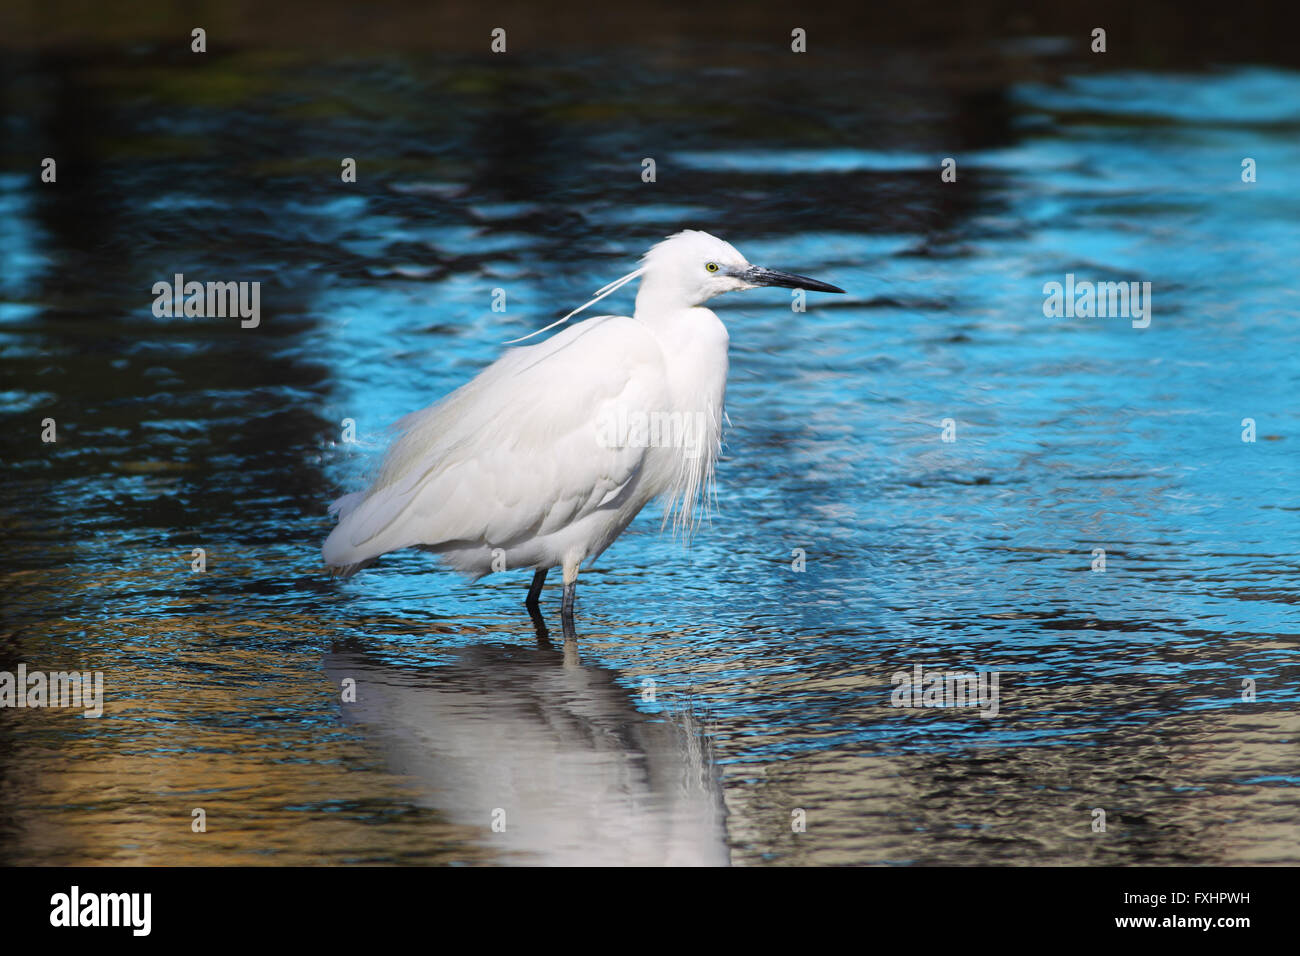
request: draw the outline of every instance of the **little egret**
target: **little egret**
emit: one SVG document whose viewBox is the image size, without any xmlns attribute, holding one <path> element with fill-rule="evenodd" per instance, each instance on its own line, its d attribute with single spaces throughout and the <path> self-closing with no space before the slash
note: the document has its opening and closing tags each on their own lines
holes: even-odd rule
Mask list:
<svg viewBox="0 0 1300 956">
<path fill-rule="evenodd" d="M 633 317 L 606 315 L 585 319 L 538 344 L 510 349 L 476 377 L 428 408 L 409 414 L 393 425 L 397 434 L 369 488 L 341 497 L 330 506 L 340 519 L 322 547 L 325 564 L 345 577 L 387 553 L 413 546 L 439 554 L 446 563 L 476 579 L 494 571 L 529 567 L 535 571 L 526 603 L 536 621 L 538 598 L 550 567 L 562 567 L 562 618 L 567 636 L 573 632 L 573 607 L 579 566 L 600 556 L 650 500 L 666 495 L 664 523 L 689 532 L 694 526 L 696 497 L 708 497 L 721 436 L 729 338 L 725 325 L 703 303 L 726 292 L 769 286 L 835 293 L 844 291 L 821 281 L 751 265 L 732 245 L 705 232 L 688 229 L 652 246 L 634 271 L 599 290 L 593 299 L 533 336 L 560 324 L 634 279 L 641 278 Z"/>
</svg>

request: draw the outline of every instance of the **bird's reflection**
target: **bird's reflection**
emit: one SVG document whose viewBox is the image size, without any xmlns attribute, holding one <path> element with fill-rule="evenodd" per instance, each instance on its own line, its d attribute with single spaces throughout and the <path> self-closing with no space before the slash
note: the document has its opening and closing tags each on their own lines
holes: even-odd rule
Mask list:
<svg viewBox="0 0 1300 956">
<path fill-rule="evenodd" d="M 537 648 L 491 643 L 463 648 L 436 666 L 395 665 L 354 649 L 328 654 L 324 669 L 336 684 L 355 680 L 355 700 L 341 704 L 344 720 L 357 725 L 383 752 L 390 768 L 415 782 L 421 804 L 438 810 L 453 822 L 482 828 L 484 840 L 499 848 L 506 862 L 560 865 L 728 865 L 722 791 L 712 757 L 711 740 L 689 707 L 674 707 L 656 717 L 637 711 L 612 670 L 580 665 L 576 634 L 568 627 L 562 652 L 553 647 L 544 623 L 537 619 Z"/>
</svg>

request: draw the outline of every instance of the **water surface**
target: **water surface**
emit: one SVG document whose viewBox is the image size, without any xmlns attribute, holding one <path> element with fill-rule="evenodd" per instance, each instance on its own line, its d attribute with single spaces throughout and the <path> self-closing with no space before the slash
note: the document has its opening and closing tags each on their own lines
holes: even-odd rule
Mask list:
<svg viewBox="0 0 1300 956">
<path fill-rule="evenodd" d="M 916 48 L 866 64 L 848 50 L 832 64 L 837 80 L 756 46 L 513 57 L 372 53 L 327 59 L 258 48 L 217 50 L 202 64 L 149 44 L 11 57 L 0 171 L 3 667 L 102 669 L 108 700 L 98 720 L 56 711 L 0 711 L 0 857 L 10 863 L 257 863 L 728 862 L 739 864 L 1219 864 L 1300 862 L 1297 780 L 1298 328 L 1300 73 L 1236 64 L 1184 72 L 1101 68 L 1046 40 L 966 58 Z M 794 314 L 780 289 L 717 300 L 732 337 L 727 431 L 712 522 L 687 546 L 663 533 L 651 507 L 581 580 L 577 647 L 539 639 L 521 605 L 527 574 L 496 575 L 472 586 L 418 553 L 396 555 L 347 583 L 321 573 L 326 503 L 361 480 L 393 421 L 468 379 L 510 339 L 544 325 L 619 274 L 651 243 L 685 226 L 719 233 L 755 262 L 821 277 L 850 291 Z M 262 323 L 153 317 L 151 286 L 173 276 L 262 282 Z M 1000 673 L 1000 713 L 890 707 L 891 674 L 915 666 Z M 1067 275 L 1152 283 L 1152 322 L 1043 316 L 1043 284 Z M 32 157 L 58 156 L 58 185 L 40 184 Z M 359 182 L 340 183 L 341 157 L 358 159 Z M 958 159 L 957 183 L 939 181 L 945 156 Z M 39 441 L 45 417 L 57 420 L 57 444 Z M 208 833 L 191 833 L 193 808 L 207 811 Z M 358 703 L 339 700 L 344 678 L 358 682 Z M 642 158 L 656 158 L 657 182 L 641 182 Z M 1257 161 L 1258 182 L 1241 182 L 1242 158 Z M 558 631 L 555 582 L 543 608 Z"/>
</svg>

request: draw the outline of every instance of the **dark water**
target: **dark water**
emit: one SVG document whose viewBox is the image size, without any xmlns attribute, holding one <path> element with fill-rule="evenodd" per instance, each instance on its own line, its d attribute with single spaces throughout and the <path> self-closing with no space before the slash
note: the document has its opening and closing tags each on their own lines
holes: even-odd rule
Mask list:
<svg viewBox="0 0 1300 956">
<path fill-rule="evenodd" d="M 554 58 L 364 54 L 323 58 L 258 48 L 213 51 L 204 62 L 147 43 L 9 56 L 0 183 L 3 668 L 102 670 L 106 713 L 93 721 L 60 710 L 0 710 L 0 858 L 9 863 L 617 862 L 1083 864 L 1300 862 L 1297 573 L 1300 569 L 1299 390 L 1300 72 L 1232 63 L 1186 72 L 1104 68 L 1047 38 L 993 48 L 979 64 L 918 49 L 807 62 L 738 44 L 722 59 L 688 47 L 667 56 L 626 48 Z M 732 337 L 728 430 L 712 523 L 686 548 L 648 510 L 582 580 L 577 646 L 540 645 L 522 605 L 525 575 L 498 575 L 472 586 L 411 552 L 342 584 L 319 568 L 327 502 L 355 485 L 395 419 L 467 380 L 512 338 L 545 324 L 627 269 L 647 245 L 685 226 L 729 239 L 752 261 L 824 278 L 851 292 L 796 315 L 779 289 L 717 300 Z M 891 674 L 914 666 L 1000 674 L 999 713 L 890 707 Z M 152 285 L 179 272 L 200 280 L 262 281 L 262 320 L 154 318 Z M 1081 279 L 1151 282 L 1150 327 L 1121 318 L 1045 318 L 1043 284 Z M 38 181 L 42 156 L 58 157 L 57 184 Z M 358 183 L 339 182 L 343 156 L 358 159 Z M 958 159 L 957 183 L 939 181 L 945 156 Z M 344 678 L 357 681 L 358 703 L 339 702 Z M 42 419 L 56 419 L 58 443 L 41 442 Z M 642 158 L 656 158 L 657 182 L 641 182 Z M 1258 182 L 1241 182 L 1242 158 L 1257 161 Z M 208 833 L 190 832 L 195 807 L 207 811 Z M 191 572 L 191 549 L 206 549 L 207 572 Z"/>
</svg>

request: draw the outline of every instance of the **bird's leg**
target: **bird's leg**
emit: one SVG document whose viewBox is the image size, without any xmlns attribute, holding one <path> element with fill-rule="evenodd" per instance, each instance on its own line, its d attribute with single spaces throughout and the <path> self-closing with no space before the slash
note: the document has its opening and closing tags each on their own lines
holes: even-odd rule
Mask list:
<svg viewBox="0 0 1300 956">
<path fill-rule="evenodd" d="M 562 604 L 562 624 L 566 642 L 577 639 L 573 611 L 576 588 L 576 582 L 564 585 Z"/>
<path fill-rule="evenodd" d="M 540 569 L 535 572 L 526 600 L 526 607 L 532 612 L 536 612 L 538 609 L 539 598 L 549 569 Z"/>
<path fill-rule="evenodd" d="M 536 570 L 525 604 L 536 632 L 538 646 L 544 649 L 550 649 L 549 632 L 539 608 L 539 599 L 542 588 L 549 569 Z"/>
<path fill-rule="evenodd" d="M 549 639 L 549 632 L 539 608 L 539 598 L 549 569 L 536 570 L 526 598 L 525 604 L 535 629 L 539 647 L 547 649 L 551 647 Z"/>
<path fill-rule="evenodd" d="M 549 631 L 546 625 L 543 617 L 540 611 L 536 605 L 528 604 L 527 609 L 535 629 L 538 647 L 542 649 L 551 649 L 552 645 L 549 639 Z"/>
<path fill-rule="evenodd" d="M 562 623 L 566 641 L 576 640 L 576 630 L 574 626 L 574 604 L 576 593 L 576 581 L 578 574 L 578 566 L 576 562 L 570 563 L 565 562 L 563 569 Z"/>
</svg>

